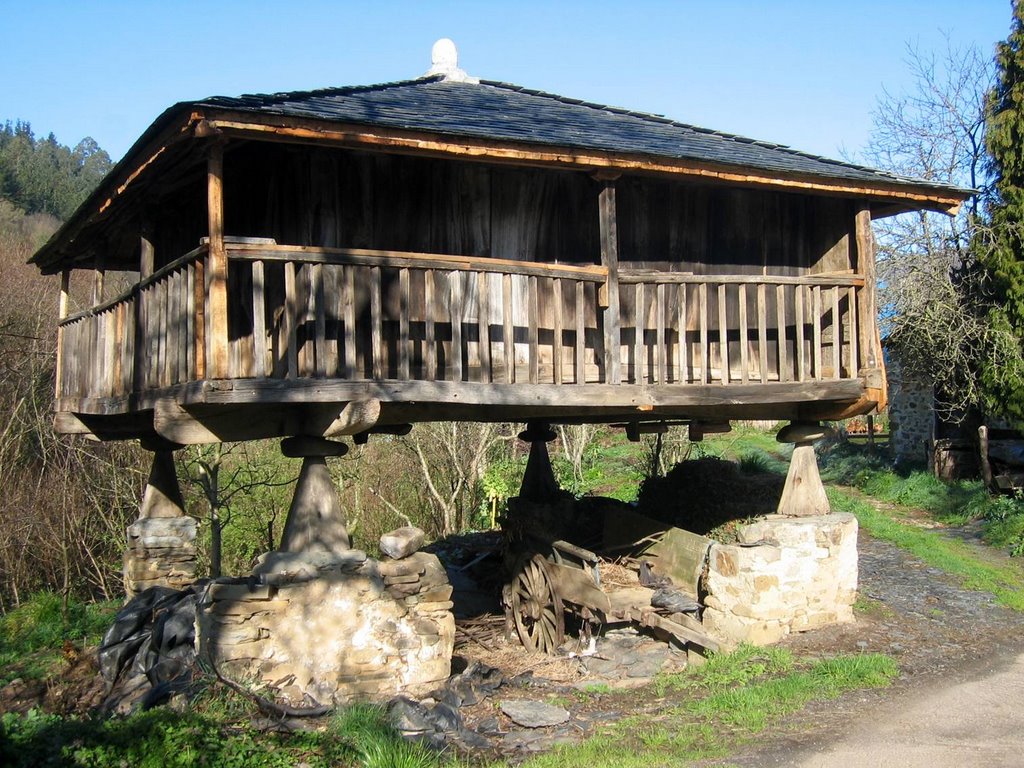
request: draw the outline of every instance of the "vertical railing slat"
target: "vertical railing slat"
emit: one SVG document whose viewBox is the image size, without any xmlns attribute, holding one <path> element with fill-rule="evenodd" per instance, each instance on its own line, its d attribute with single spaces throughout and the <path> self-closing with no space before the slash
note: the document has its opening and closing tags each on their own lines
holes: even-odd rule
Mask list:
<svg viewBox="0 0 1024 768">
<path fill-rule="evenodd" d="M 382 286 L 381 267 L 373 265 L 370 269 L 370 287 L 371 361 L 372 377 L 375 381 L 385 378 L 383 340 Z"/>
<path fill-rule="evenodd" d="M 408 268 L 401 268 L 399 274 L 399 348 L 398 352 L 399 358 L 398 375 L 401 380 L 410 380 L 411 359 L 412 355 L 409 320 L 411 283 L 410 272 Z"/>
<path fill-rule="evenodd" d="M 657 383 L 666 385 L 668 374 L 665 314 L 666 316 L 666 287 L 663 283 L 656 286 L 656 345 L 657 367 Z"/>
<path fill-rule="evenodd" d="M 505 366 L 505 382 L 511 384 L 515 382 L 515 346 L 514 335 L 512 278 L 511 274 L 502 274 L 502 281 L 503 343 Z"/>
<path fill-rule="evenodd" d="M 435 321 L 436 314 L 435 297 L 435 275 L 433 270 L 427 269 L 424 275 L 424 301 L 425 323 L 424 335 L 425 351 L 425 376 L 428 381 L 433 381 L 437 379 L 437 351 Z"/>
<path fill-rule="evenodd" d="M 586 336 L 585 321 L 584 286 L 583 281 L 577 280 L 575 284 L 575 334 L 576 338 L 575 353 L 575 384 L 584 384 L 586 380 L 585 369 Z"/>
<path fill-rule="evenodd" d="M 830 289 L 832 297 L 832 319 L 831 324 L 833 344 L 832 348 L 833 374 L 832 379 L 841 379 L 841 338 L 840 305 L 840 290 L 837 285 Z"/>
<path fill-rule="evenodd" d="M 813 354 L 814 380 L 822 380 L 822 375 L 821 367 L 822 363 L 822 332 L 821 317 L 822 311 L 821 288 L 818 284 L 812 287 L 812 308 L 813 314 L 812 321 Z"/>
<path fill-rule="evenodd" d="M 553 310 L 554 314 L 553 321 L 553 342 L 552 347 L 553 369 L 553 379 L 555 384 L 562 384 L 563 378 L 562 364 L 563 350 L 562 336 L 563 330 L 563 296 L 561 279 L 556 278 L 551 281 L 553 292 Z"/>
<path fill-rule="evenodd" d="M 283 335 L 286 347 L 286 378 L 296 378 L 298 374 L 298 359 L 296 322 L 298 309 L 296 291 L 296 279 L 295 262 L 287 261 L 284 266 L 285 300 L 285 308 L 282 319 L 284 324 Z"/>
<path fill-rule="evenodd" d="M 477 277 L 478 342 L 480 366 L 480 381 L 484 383 L 491 383 L 490 320 L 489 293 L 489 278 L 487 272 L 478 272 Z"/>
<path fill-rule="evenodd" d="M 538 278 L 534 274 L 528 277 L 528 305 L 529 337 L 528 341 L 529 349 L 529 383 L 534 384 L 539 383 L 539 311 Z"/>
<path fill-rule="evenodd" d="M 684 282 L 678 286 L 677 338 L 678 347 L 677 362 L 678 373 L 676 379 L 677 383 L 689 383 L 687 337 L 687 286 Z"/>
<path fill-rule="evenodd" d="M 768 360 L 767 349 L 768 345 L 767 334 L 767 320 L 766 285 L 760 282 L 757 287 L 758 342 L 759 378 L 761 383 L 768 383 Z"/>
<path fill-rule="evenodd" d="M 848 288 L 848 302 L 849 306 L 848 311 L 848 335 L 850 347 L 850 356 L 849 377 L 853 378 L 857 376 L 858 372 L 859 352 L 858 347 L 858 320 L 857 316 L 858 306 L 858 300 L 855 287 Z"/>
<path fill-rule="evenodd" d="M 700 325 L 701 369 L 701 383 L 709 383 L 711 379 L 709 330 L 708 307 L 707 294 L 709 285 L 705 282 L 701 282 L 698 287 L 698 305 Z"/>
<path fill-rule="evenodd" d="M 731 377 L 731 366 L 729 356 L 727 297 L 726 284 L 719 284 L 717 293 L 718 299 L 718 323 L 720 354 L 720 382 L 728 385 Z"/>
<path fill-rule="evenodd" d="M 265 292 L 265 276 L 264 261 L 257 260 L 252 263 L 253 323 L 253 342 L 254 376 L 258 378 L 267 377 L 267 350 Z"/>
<path fill-rule="evenodd" d="M 359 378 L 356 374 L 357 359 L 356 354 L 355 301 L 355 268 L 352 264 L 344 266 L 342 298 L 344 327 L 343 335 L 344 341 L 344 377 L 349 380 Z"/>
<path fill-rule="evenodd" d="M 461 272 L 452 270 L 449 274 L 450 303 L 449 312 L 451 331 L 452 381 L 459 382 L 463 381 L 464 360 L 462 344 L 462 320 L 463 316 L 462 285 Z"/>
<path fill-rule="evenodd" d="M 637 384 L 644 384 L 643 371 L 643 364 L 645 355 L 644 340 L 645 312 L 644 302 L 645 298 L 645 284 L 637 283 L 634 287 L 634 360 L 632 383 Z"/>
<path fill-rule="evenodd" d="M 796 348 L 795 355 L 797 371 L 796 380 L 802 383 L 806 378 L 805 349 L 804 285 L 795 285 L 794 290 L 795 296 L 794 300 L 795 310 L 796 340 Z"/>
<path fill-rule="evenodd" d="M 785 307 L 785 286 L 780 284 L 776 286 L 776 307 L 778 346 L 778 359 L 779 381 L 784 382 L 790 380 L 788 368 L 787 349 L 786 314 Z"/>
<path fill-rule="evenodd" d="M 749 383 L 749 362 L 748 339 L 749 330 L 748 326 L 747 307 L 747 284 L 740 284 L 738 287 L 738 293 L 740 356 L 741 375 L 740 380 L 743 385 Z"/>
</svg>

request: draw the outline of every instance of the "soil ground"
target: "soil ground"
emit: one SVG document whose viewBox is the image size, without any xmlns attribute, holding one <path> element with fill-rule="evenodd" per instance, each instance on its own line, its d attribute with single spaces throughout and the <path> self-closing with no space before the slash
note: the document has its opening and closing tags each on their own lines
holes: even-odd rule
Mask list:
<svg viewBox="0 0 1024 768">
<path fill-rule="evenodd" d="M 933 768 L 970 765 L 1013 766 L 1024 764 L 1024 695 L 1024 616 L 999 605 L 989 594 L 962 589 L 953 578 L 889 544 L 860 533 L 860 609 L 856 622 L 789 638 L 784 644 L 802 654 L 862 651 L 889 653 L 899 661 L 902 674 L 897 684 L 888 689 L 856 692 L 834 701 L 818 702 L 761 736 L 757 743 L 717 764 L 736 766 L 927 766 Z M 979 557 L 1000 558 L 1001 554 L 978 544 Z"/>
</svg>

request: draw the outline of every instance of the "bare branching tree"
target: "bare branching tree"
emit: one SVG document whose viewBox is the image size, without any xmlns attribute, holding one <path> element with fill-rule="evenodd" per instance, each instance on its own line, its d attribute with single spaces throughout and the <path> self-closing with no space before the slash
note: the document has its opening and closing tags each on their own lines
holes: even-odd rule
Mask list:
<svg viewBox="0 0 1024 768">
<path fill-rule="evenodd" d="M 998 337 L 1001 332 L 986 322 L 984 304 L 987 290 L 970 250 L 971 237 L 979 222 L 980 203 L 988 191 L 984 165 L 985 97 L 993 79 L 992 63 L 977 47 L 958 48 L 947 39 L 945 49 L 937 54 L 908 46 L 906 62 L 913 79 L 912 89 L 902 93 L 883 92 L 875 109 L 871 139 L 861 156 L 866 163 L 902 174 L 977 190 L 975 196 L 954 216 L 922 211 L 881 219 L 874 224 L 879 246 L 878 278 L 882 328 L 888 346 L 905 371 L 922 380 L 935 382 L 937 405 L 947 418 L 955 418 L 980 401 L 977 376 L 979 356 L 1014 354 L 1015 346 Z"/>
<path fill-rule="evenodd" d="M 250 495 L 261 489 L 281 488 L 295 483 L 292 477 L 281 478 L 269 463 L 260 459 L 252 445 L 245 443 L 219 443 L 210 445 L 196 445 L 180 452 L 178 457 L 180 473 L 201 492 L 205 504 L 210 531 L 210 576 L 216 578 L 223 574 L 223 531 L 232 522 L 233 504 L 235 497 Z M 275 509 L 264 510 L 267 515 L 275 514 Z M 268 540 L 266 549 L 273 548 Z"/>
</svg>

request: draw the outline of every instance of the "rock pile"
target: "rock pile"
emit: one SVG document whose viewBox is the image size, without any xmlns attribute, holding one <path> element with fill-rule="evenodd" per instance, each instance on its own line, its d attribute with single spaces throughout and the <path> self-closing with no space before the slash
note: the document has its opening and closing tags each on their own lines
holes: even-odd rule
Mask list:
<svg viewBox="0 0 1024 768">
<path fill-rule="evenodd" d="M 296 706 L 337 703 L 356 697 L 380 698 L 435 684 L 449 677 L 455 630 L 450 586 L 444 569 L 434 555 L 417 551 L 397 559 L 377 561 L 354 549 L 323 558 L 273 552 L 264 559 L 250 579 L 220 579 L 208 588 L 198 616 L 200 653 L 232 678 L 256 679 L 272 687 L 283 701 Z"/>
</svg>

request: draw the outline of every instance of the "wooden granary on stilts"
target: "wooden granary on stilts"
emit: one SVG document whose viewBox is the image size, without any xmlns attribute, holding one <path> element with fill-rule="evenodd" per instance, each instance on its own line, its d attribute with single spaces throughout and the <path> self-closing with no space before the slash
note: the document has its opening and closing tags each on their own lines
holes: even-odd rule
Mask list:
<svg viewBox="0 0 1024 768">
<path fill-rule="evenodd" d="M 286 450 L 306 462 L 293 516 L 313 503 L 317 461 L 339 450 L 331 438 L 401 432 L 414 422 L 446 420 L 623 423 L 637 433 L 666 422 L 689 424 L 694 435 L 733 419 L 789 420 L 806 439 L 817 422 L 865 414 L 885 402 L 885 381 L 877 321 L 873 219 L 916 210 L 954 212 L 969 193 L 947 185 L 897 176 L 667 119 L 466 76 L 448 44 L 438 44 L 430 73 L 405 82 L 184 102 L 165 111 L 33 261 L 44 273 L 61 275 L 56 394 L 56 428 L 105 440 L 138 439 L 156 454 L 156 480 L 168 486 L 160 455 L 186 444 L 287 437 Z M 75 270 L 92 274 L 91 296 L 72 308 L 68 288 Z M 174 488 L 148 507 L 173 518 Z M 111 273 L 129 276 L 124 291 L 114 292 Z M 291 522 L 294 540 L 317 538 Z M 322 547 L 343 547 L 345 537 L 326 537 Z"/>
</svg>

